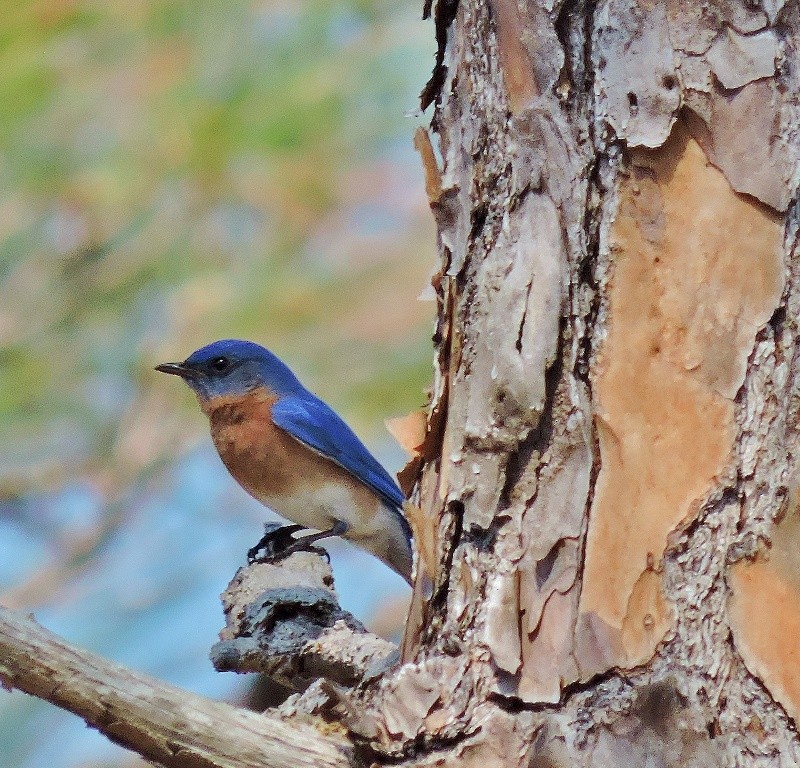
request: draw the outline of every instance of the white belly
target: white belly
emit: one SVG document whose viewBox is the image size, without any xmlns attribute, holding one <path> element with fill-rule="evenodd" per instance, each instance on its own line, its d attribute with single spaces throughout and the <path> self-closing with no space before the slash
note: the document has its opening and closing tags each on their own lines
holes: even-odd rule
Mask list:
<svg viewBox="0 0 800 768">
<path fill-rule="evenodd" d="M 295 523 L 311 529 L 326 530 L 330 528 L 338 521 L 346 523 L 356 538 L 372 530 L 376 523 L 376 515 L 381 505 L 376 501 L 372 509 L 359 509 L 357 503 L 349 489 L 339 484 L 331 483 L 323 486 L 312 494 L 294 494 L 286 496 L 258 496 L 259 500 L 281 516 Z"/>
</svg>

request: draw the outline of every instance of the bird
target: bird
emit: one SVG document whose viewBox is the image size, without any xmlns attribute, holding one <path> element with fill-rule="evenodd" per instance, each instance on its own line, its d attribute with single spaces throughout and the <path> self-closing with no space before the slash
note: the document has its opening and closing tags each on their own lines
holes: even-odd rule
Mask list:
<svg viewBox="0 0 800 768">
<path fill-rule="evenodd" d="M 262 547 L 270 554 L 265 559 L 278 559 L 329 536 L 342 536 L 367 550 L 410 583 L 413 557 L 411 528 L 402 511 L 405 498 L 397 483 L 332 408 L 305 387 L 286 364 L 272 352 L 255 342 L 226 338 L 201 347 L 183 361 L 156 365 L 156 371 L 179 376 L 194 392 L 203 413 L 208 417 L 212 440 L 224 465 L 241 487 L 261 503 L 295 524 L 268 533 L 248 554 L 251 561 Z M 318 531 L 296 539 L 289 535 L 303 529 Z"/>
</svg>

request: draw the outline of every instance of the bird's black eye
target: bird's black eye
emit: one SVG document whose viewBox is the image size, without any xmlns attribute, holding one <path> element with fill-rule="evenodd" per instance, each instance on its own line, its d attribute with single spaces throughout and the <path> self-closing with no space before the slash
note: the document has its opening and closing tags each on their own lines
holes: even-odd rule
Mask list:
<svg viewBox="0 0 800 768">
<path fill-rule="evenodd" d="M 226 371 L 230 368 L 230 360 L 225 357 L 220 357 L 213 359 L 210 363 L 210 368 L 216 372 L 222 373 Z"/>
</svg>

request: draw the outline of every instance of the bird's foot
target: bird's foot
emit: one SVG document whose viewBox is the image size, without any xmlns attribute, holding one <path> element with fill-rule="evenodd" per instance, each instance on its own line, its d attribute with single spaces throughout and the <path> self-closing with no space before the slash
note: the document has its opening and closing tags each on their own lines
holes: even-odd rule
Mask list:
<svg viewBox="0 0 800 768">
<path fill-rule="evenodd" d="M 296 524 L 285 526 L 275 523 L 265 523 L 265 533 L 261 540 L 248 551 L 248 564 L 256 563 L 273 562 L 283 559 L 296 552 L 307 551 L 323 555 L 330 561 L 328 553 L 320 547 L 314 546 L 314 543 L 324 538 L 343 535 L 348 529 L 347 524 L 338 520 L 330 529 L 295 539 L 293 534 L 305 528 Z"/>
<path fill-rule="evenodd" d="M 267 562 L 282 557 L 282 552 L 297 541 L 292 535 L 303 528 L 300 524 L 284 525 L 272 522 L 264 525 L 264 535 L 255 545 L 248 550 L 247 556 L 248 564 L 260 562 Z"/>
</svg>

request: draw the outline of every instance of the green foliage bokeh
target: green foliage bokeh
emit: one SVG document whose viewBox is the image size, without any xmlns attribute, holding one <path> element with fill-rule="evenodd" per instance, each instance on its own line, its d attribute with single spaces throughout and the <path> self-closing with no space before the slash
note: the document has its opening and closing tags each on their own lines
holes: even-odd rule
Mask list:
<svg viewBox="0 0 800 768">
<path fill-rule="evenodd" d="M 0 20 L 0 370 L 0 493 L 13 494 L 118 462 L 143 467 L 158 457 L 159 445 L 200 433 L 202 422 L 186 418 L 192 402 L 164 384 L 156 388 L 152 363 L 177 357 L 216 337 L 243 336 L 269 345 L 367 432 L 387 416 L 420 403 L 429 372 L 431 306 L 415 302 L 433 258 L 432 226 L 422 198 L 420 174 L 409 151 L 415 121 L 405 118 L 432 66 L 432 34 L 421 24 L 418 4 L 376 0 L 140 0 L 106 3 L 83 0 L 39 0 L 4 4 Z M 162 415 L 184 408 L 173 420 Z"/>
</svg>

